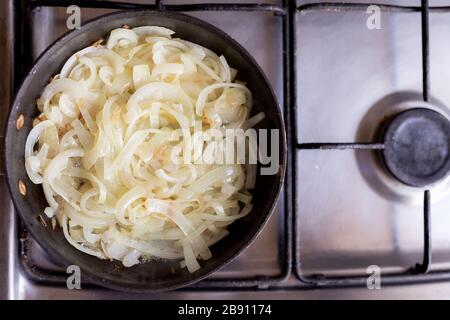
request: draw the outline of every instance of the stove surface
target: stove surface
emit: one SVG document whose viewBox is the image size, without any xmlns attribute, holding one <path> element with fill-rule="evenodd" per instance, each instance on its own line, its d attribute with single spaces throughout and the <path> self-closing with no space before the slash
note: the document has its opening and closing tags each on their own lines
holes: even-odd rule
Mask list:
<svg viewBox="0 0 450 320">
<path fill-rule="evenodd" d="M 381 30 L 371 30 L 365 27 L 368 15 L 365 11 L 343 12 L 321 10 L 299 14 L 297 18 L 298 60 L 297 138 L 300 143 L 315 142 L 375 142 L 375 132 L 381 120 L 400 108 L 430 106 L 422 101 L 421 13 L 381 12 Z M 404 271 L 421 261 L 423 252 L 423 195 L 425 189 L 408 187 L 394 180 L 378 166 L 371 151 L 333 151 L 299 150 L 297 154 L 298 181 L 297 179 L 300 245 L 302 269 L 305 274 L 365 274 L 368 265 L 379 265 L 384 272 Z M 446 37 L 450 29 L 447 14 L 430 13 L 431 100 L 441 113 L 449 116 L 450 94 L 447 85 L 450 75 L 450 61 L 447 55 L 450 49 L 450 42 Z M 433 262 L 432 269 L 444 269 L 449 267 L 450 249 L 449 178 L 431 188 Z M 395 4 L 420 5 L 420 1 L 395 1 Z M 432 5 L 448 5 L 449 1 L 433 1 Z"/>
<path fill-rule="evenodd" d="M 297 139 L 299 143 L 374 141 L 374 123 L 390 109 L 429 106 L 415 101 L 421 99 L 422 82 L 421 63 L 421 35 L 420 13 L 381 13 L 381 30 L 368 30 L 366 23 L 368 15 L 365 11 L 343 12 L 322 10 L 299 12 L 296 18 L 297 66 Z M 299 150 L 297 154 L 296 206 L 299 216 L 297 228 L 300 270 L 306 276 L 366 275 L 367 266 L 376 265 L 385 273 L 404 271 L 421 261 L 423 252 L 423 190 L 406 187 L 384 175 L 369 151 L 333 151 Z M 315 289 L 301 290 L 301 283 L 293 274 L 275 290 L 247 290 L 231 291 L 225 288 L 210 289 L 206 292 L 196 288 L 151 295 L 131 295 L 90 286 L 71 291 L 59 283 L 41 283 L 31 280 L 37 269 L 63 274 L 65 268 L 50 260 L 33 240 L 27 237 L 27 252 L 21 252 L 23 236 L 6 187 L 5 178 L 0 176 L 0 194 L 3 198 L 3 209 L 0 218 L 0 298 L 23 299 L 83 299 L 122 298 L 217 299 L 380 298 L 450 298 L 450 282 L 396 286 L 382 286 L 382 290 L 369 290 L 365 287 L 338 289 Z M 282 19 L 267 12 L 189 12 L 222 29 L 244 46 L 255 58 L 265 72 L 277 95 L 279 102 L 283 106 Z M 212 279 L 229 278 L 272 277 L 283 273 L 283 245 L 286 241 L 284 223 L 287 215 L 283 196 L 277 209 L 259 238 L 232 263 L 213 275 Z M 430 13 L 431 74 L 431 97 L 440 112 L 450 116 L 450 92 L 447 87 L 450 80 L 450 43 L 447 36 L 450 31 L 449 13 L 440 14 Z M 446 212 L 450 205 L 450 178 L 431 189 L 433 261 L 432 270 L 450 269 L 450 215 Z M 33 60 L 58 37 L 67 31 L 65 8 L 40 8 L 31 16 Z M 13 61 L 13 0 L 0 1 L 0 61 Z M 6 77 L 0 78 L 0 122 L 3 129 L 12 99 L 11 93 L 14 71 L 5 69 Z M 83 9 L 80 16 L 84 22 L 111 10 Z M 420 0 L 392 1 L 402 5 L 420 5 Z M 206 1 L 186 1 L 168 0 L 163 3 L 202 3 Z M 450 1 L 436 1 L 431 5 L 450 5 Z M 31 264 L 24 264 L 21 258 L 25 253 Z M 272 0 L 263 2 L 281 5 L 281 1 Z M 226 2 L 257 3 L 262 1 L 235 1 Z M 298 5 L 320 1 L 297 1 Z M 370 3 L 374 1 L 348 1 Z"/>
</svg>

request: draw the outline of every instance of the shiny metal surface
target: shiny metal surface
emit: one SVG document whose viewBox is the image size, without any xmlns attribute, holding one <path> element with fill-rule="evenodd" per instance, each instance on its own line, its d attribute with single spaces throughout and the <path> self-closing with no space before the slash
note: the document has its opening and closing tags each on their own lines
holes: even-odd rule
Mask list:
<svg viewBox="0 0 450 320">
<path fill-rule="evenodd" d="M 297 21 L 298 59 L 298 119 L 299 142 L 351 142 L 365 137 L 357 129 L 369 108 L 385 96 L 398 91 L 419 91 L 421 87 L 420 78 L 420 17 L 416 14 L 382 14 L 382 30 L 369 31 L 365 26 L 367 15 L 363 13 L 308 12 L 304 14 L 300 13 Z M 407 194 L 405 202 L 395 193 L 390 197 L 378 192 L 361 170 L 361 166 L 372 167 L 365 151 L 304 151 L 298 153 L 298 207 L 301 212 L 301 253 L 303 270 L 307 273 L 347 274 L 364 273 L 367 265 L 378 264 L 387 272 L 408 267 L 421 259 L 422 233 L 422 211 L 419 196 Z M 237 291 L 216 290 L 212 292 L 179 291 L 152 295 L 129 295 L 102 289 L 84 287 L 80 290 L 69 290 L 64 287 L 38 284 L 28 279 L 18 260 L 18 223 L 2 177 L 0 177 L 0 193 L 3 203 L 0 219 L 0 299 L 121 299 L 125 298 L 148 299 L 350 299 L 431 299 L 450 298 L 450 282 L 384 287 L 380 291 L 360 288 L 307 290 Z M 268 76 L 282 104 L 281 32 L 281 22 L 269 14 L 257 13 L 219 13 L 210 12 L 193 14 L 210 22 L 229 33 L 253 54 Z M 280 271 L 277 259 L 278 239 L 281 233 L 281 212 L 275 214 L 257 241 L 234 263 L 215 275 L 219 277 L 225 275 L 274 274 Z M 431 95 L 450 107 L 450 61 L 446 55 L 450 50 L 448 35 L 450 29 L 449 16 L 431 14 Z M 439 264 L 433 264 L 433 268 L 442 268 L 450 258 L 450 216 L 447 212 L 450 202 L 449 198 L 439 199 L 432 192 L 432 217 L 434 258 Z M 34 58 L 59 35 L 66 31 L 64 26 L 67 15 L 63 9 L 42 9 L 36 13 L 33 20 Z M 11 61 L 12 39 L 11 17 L 13 0 L 0 1 L 0 61 Z M 4 126 L 6 114 L 11 101 L 10 88 L 10 70 L 6 69 L 6 77 L 0 78 L 0 127 Z M 60 269 L 37 249 L 33 258 L 39 265 L 49 269 Z M 82 19 L 88 19 L 107 11 L 102 10 L 82 10 Z M 293 275 L 283 286 L 289 288 L 299 284 Z M 419 5 L 419 0 L 393 1 L 392 3 Z M 435 0 L 432 5 L 446 4 L 450 2 Z M 205 2 L 193 1 L 165 0 L 169 2 Z M 320 1 L 297 1 L 300 4 Z M 362 0 L 349 2 L 374 2 Z M 280 3 L 274 0 L 265 2 Z"/>
<path fill-rule="evenodd" d="M 365 142 L 374 141 L 373 131 L 385 115 L 376 113 L 380 111 L 391 113 L 401 105 L 410 104 L 412 94 L 421 94 L 422 86 L 421 53 L 421 26 L 419 13 L 381 13 L 381 30 L 370 30 L 366 23 L 369 16 L 366 12 L 338 12 L 322 11 L 301 13 L 297 19 L 298 32 L 297 37 L 299 50 L 297 63 L 298 75 L 298 142 Z M 300 213 L 299 227 L 302 270 L 308 274 L 365 274 L 367 266 L 378 265 L 385 272 L 405 270 L 421 260 L 423 244 L 423 189 L 413 189 L 391 179 L 380 168 L 374 167 L 372 151 L 317 151 L 303 150 L 298 152 L 298 206 Z M 448 114 L 450 103 L 450 92 L 446 85 L 450 76 L 450 64 L 446 54 L 450 49 L 450 42 L 445 38 L 450 30 L 447 15 L 431 14 L 430 19 L 431 68 L 431 96 L 442 103 L 443 113 Z M 450 256 L 450 224 L 448 186 L 448 179 L 431 189 L 432 239 L 434 258 L 433 269 L 447 267 Z M 419 5 L 418 1 L 392 1 L 396 4 Z M 433 1 L 432 5 L 448 5 L 448 1 Z"/>
<path fill-rule="evenodd" d="M 5 177 L 1 174 L 0 179 L 0 193 L 3 203 L 0 218 L 0 298 L 14 298 L 16 295 L 16 287 L 14 279 L 16 275 L 17 267 L 17 244 L 16 225 L 17 221 L 8 192 L 5 181 Z M 12 49 L 14 45 L 13 22 L 13 1 L 0 1 L 0 60 L 3 64 L 2 77 L 0 77 L 0 125 L 1 135 L 3 135 L 12 95 L 13 67 L 14 65 Z M 3 149 L 3 136 L 0 143 Z M 1 171 L 3 171 L 3 165 Z"/>
<path fill-rule="evenodd" d="M 282 89 L 281 43 L 282 39 L 277 37 L 281 32 L 281 24 L 282 20 L 268 13 L 233 13 L 223 14 L 215 12 L 191 13 L 225 30 L 247 48 L 253 55 L 265 71 L 278 95 L 279 102 L 283 104 Z M 279 259 L 280 242 L 283 237 L 283 218 L 282 213 L 283 201 L 281 200 L 277 209 L 264 231 L 253 244 L 239 258 L 222 270 L 214 274 L 211 278 L 234 278 L 238 279 L 257 276 L 277 276 L 283 271 Z M 31 24 L 33 32 L 33 60 L 57 38 L 68 31 L 66 24 L 67 14 L 65 8 L 39 8 L 33 13 Z M 48 258 L 36 243 L 32 243 L 31 252 L 24 260 L 32 261 L 31 265 L 48 271 L 65 272 L 65 270 Z M 82 22 L 89 20 L 97 16 L 110 12 L 109 10 L 81 9 Z M 24 279 L 18 282 L 19 294 L 26 298 L 30 289 L 30 283 Z M 273 42 L 260 41 L 266 36 L 277 40 Z M 246 25 L 248 33 L 241 33 L 242 21 Z M 27 271 L 23 271 L 23 275 L 31 274 Z"/>
<path fill-rule="evenodd" d="M 277 34 L 281 33 L 281 20 L 268 13 L 239 13 L 222 15 L 215 12 L 206 12 L 203 13 L 192 14 L 223 29 L 247 48 L 261 66 L 268 76 L 281 104 L 282 100 L 281 92 L 282 84 L 281 50 L 281 39 L 268 44 L 260 40 L 264 35 L 276 39 Z M 279 221 L 281 217 L 278 209 L 264 231 L 254 243 L 235 261 L 221 271 L 213 275 L 213 277 L 244 277 L 257 275 L 266 276 L 278 275 L 281 271 L 278 260 L 278 246 L 280 225 Z M 64 33 L 68 31 L 64 17 L 68 16 L 63 8 L 44 8 L 35 13 L 33 20 L 33 30 L 37 31 L 34 36 L 35 44 L 34 58 L 38 57 L 42 50 Z M 82 21 L 86 21 L 99 15 L 112 11 L 106 10 L 88 10 L 82 9 L 81 13 Z M 245 21 L 248 33 L 242 33 L 239 21 Z M 37 257 L 39 262 L 44 259 Z"/>
<path fill-rule="evenodd" d="M 380 123 L 403 111 L 414 108 L 427 108 L 438 112 L 450 119 L 450 113 L 448 108 L 441 102 L 435 99 L 430 104 L 421 100 L 421 94 L 414 92 L 395 92 L 376 102 L 363 117 L 359 124 L 356 135 L 357 141 L 374 141 L 380 139 L 379 135 Z M 387 200 L 397 202 L 401 202 L 407 204 L 421 205 L 423 202 L 423 189 L 406 186 L 393 177 L 386 169 L 383 164 L 378 153 L 370 152 L 357 152 L 356 157 L 360 171 L 369 186 Z M 448 178 L 432 186 L 433 198 L 435 202 L 441 200 L 449 195 L 450 189 L 449 180 Z"/>
</svg>

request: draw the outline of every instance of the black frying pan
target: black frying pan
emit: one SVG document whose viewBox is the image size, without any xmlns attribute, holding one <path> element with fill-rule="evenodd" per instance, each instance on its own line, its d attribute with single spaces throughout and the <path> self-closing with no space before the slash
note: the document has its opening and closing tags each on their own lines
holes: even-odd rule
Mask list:
<svg viewBox="0 0 450 320">
<path fill-rule="evenodd" d="M 281 113 L 272 89 L 263 73 L 249 53 L 222 31 L 205 22 L 190 16 L 168 12 L 136 11 L 127 11 L 103 16 L 84 25 L 81 29 L 69 33 L 57 40 L 38 60 L 24 80 L 15 100 L 8 120 L 5 141 L 5 160 L 8 183 L 14 204 L 27 228 L 49 255 L 64 266 L 77 265 L 81 268 L 82 276 L 101 286 L 119 290 L 134 292 L 150 292 L 174 289 L 196 282 L 228 263 L 247 247 L 260 231 L 274 209 L 284 179 L 286 154 L 285 131 Z M 65 61 L 75 52 L 90 45 L 100 38 L 108 35 L 111 30 L 126 24 L 130 26 L 152 25 L 163 26 L 176 31 L 175 36 L 200 44 L 226 57 L 230 65 L 239 70 L 238 78 L 247 82 L 249 89 L 254 93 L 254 106 L 253 113 L 264 111 L 267 117 L 258 127 L 280 130 L 280 169 L 278 174 L 270 176 L 258 176 L 256 187 L 252 193 L 254 197 L 254 208 L 250 214 L 232 224 L 229 228 L 230 234 L 211 248 L 213 258 L 201 263 L 202 269 L 191 274 L 185 269 L 181 269 L 178 261 L 154 261 L 127 268 L 121 267 L 121 263 L 96 258 L 83 253 L 72 247 L 65 239 L 61 229 L 52 230 L 49 220 L 45 228 L 38 218 L 40 214 L 44 218 L 43 210 L 47 205 L 41 185 L 35 185 L 28 179 L 24 164 L 24 147 L 27 136 L 32 127 L 32 119 L 37 116 L 36 100 L 40 95 L 48 79 L 59 72 Z M 24 118 L 24 126 L 20 129 L 16 129 L 17 120 L 22 114 Z M 26 195 L 22 195 L 19 189 L 19 181 L 23 181 L 26 188 Z"/>
</svg>

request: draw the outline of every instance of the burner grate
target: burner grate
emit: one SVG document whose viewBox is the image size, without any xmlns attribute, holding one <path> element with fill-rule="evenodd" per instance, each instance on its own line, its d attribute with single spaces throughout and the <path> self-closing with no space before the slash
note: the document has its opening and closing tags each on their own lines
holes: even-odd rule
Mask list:
<svg viewBox="0 0 450 320">
<path fill-rule="evenodd" d="M 20 40 L 16 41 L 17 47 L 15 51 L 24 63 L 15 70 L 16 74 L 23 76 L 32 63 L 32 58 L 29 53 L 32 52 L 30 35 L 31 35 L 29 22 L 33 11 L 45 7 L 66 7 L 72 5 L 76 5 L 82 8 L 125 10 L 143 9 L 159 11 L 178 11 L 182 12 L 201 11 L 244 11 L 269 12 L 282 19 L 284 29 L 288 28 L 288 11 L 285 6 L 266 4 L 240 4 L 236 3 L 222 4 L 214 3 L 192 4 L 166 4 L 161 0 L 157 1 L 153 4 L 139 4 L 127 2 L 79 0 L 22 0 L 16 11 L 16 22 L 17 34 L 20 35 Z M 279 243 L 279 257 L 281 273 L 274 276 L 259 276 L 244 278 L 228 278 L 206 279 L 189 287 L 188 290 L 239 289 L 265 289 L 279 286 L 291 275 L 292 257 L 292 217 L 287 200 L 284 205 L 283 226 L 285 233 Z M 20 259 L 28 277 L 37 282 L 49 285 L 65 285 L 67 274 L 46 269 L 38 266 L 32 259 L 34 248 L 32 236 L 22 227 Z M 289 65 L 288 46 L 290 41 L 287 36 L 288 32 L 284 32 L 283 43 L 283 57 L 285 70 Z M 284 77 L 284 83 L 288 83 L 289 72 L 283 72 Z M 285 198 L 289 199 L 288 193 L 289 187 L 284 188 Z M 285 98 L 284 110 L 288 109 L 289 101 Z M 290 91 L 285 87 L 283 94 L 288 97 Z M 16 91 L 20 84 L 16 83 Z"/>
<path fill-rule="evenodd" d="M 424 226 L 424 245 L 422 262 L 411 267 L 407 272 L 394 274 L 384 275 L 382 279 L 383 284 L 411 283 L 435 280 L 450 280 L 450 271 L 429 272 L 432 256 L 431 235 L 430 190 L 425 190 L 423 204 Z M 430 55 L 429 32 L 429 13 L 450 13 L 450 7 L 443 6 L 439 7 L 429 7 L 429 0 L 421 0 L 421 6 L 406 6 L 372 3 L 385 12 L 421 13 L 422 59 L 422 91 L 423 101 L 429 102 L 430 96 Z M 298 228 L 294 228 L 294 237 L 295 241 L 294 252 L 294 271 L 299 280 L 314 286 L 335 287 L 358 285 L 366 285 L 367 278 L 360 276 L 329 277 L 321 275 L 307 277 L 302 273 L 299 249 L 300 245 Z M 327 143 L 303 143 L 297 142 L 292 145 L 293 163 L 296 164 L 296 150 L 304 150 L 384 150 L 386 145 L 382 142 Z M 297 6 L 297 12 L 301 12 L 322 10 L 339 12 L 364 11 L 368 8 L 369 4 L 355 3 L 314 3 Z M 294 227 L 302 221 L 295 201 L 292 205 L 294 212 Z M 296 123 L 296 105 L 292 105 L 294 110 L 290 114 L 290 124 Z M 290 132 L 292 136 L 297 137 L 297 126 L 290 126 Z M 296 76 L 296 70 L 291 70 L 293 80 Z M 292 169 L 292 175 L 296 176 L 295 165 Z M 292 192 L 296 195 L 294 183 Z M 291 93 L 294 97 L 296 93 L 294 89 Z"/>
<path fill-rule="evenodd" d="M 269 12 L 280 18 L 283 24 L 283 88 L 285 121 L 288 132 L 288 161 L 284 192 L 285 193 L 284 238 L 282 252 L 283 269 L 281 274 L 273 277 L 260 277 L 244 279 L 206 279 L 184 290 L 211 290 L 218 288 L 223 290 L 250 289 L 302 289 L 312 287 L 341 287 L 366 285 L 366 276 L 356 276 L 328 277 L 322 276 L 305 276 L 302 272 L 299 249 L 299 235 L 296 227 L 301 221 L 301 217 L 297 209 L 296 176 L 297 151 L 309 152 L 313 150 L 360 150 L 371 151 L 384 149 L 384 142 L 361 142 L 339 143 L 330 142 L 304 143 L 297 141 L 296 111 L 299 106 L 296 104 L 297 90 L 296 86 L 297 72 L 295 65 L 297 47 L 296 38 L 296 18 L 301 19 L 302 12 L 323 10 L 341 12 L 366 10 L 369 4 L 357 3 L 314 3 L 297 6 L 295 1 L 283 0 L 281 5 L 265 4 L 210 3 L 194 4 L 167 4 L 162 0 L 156 0 L 154 4 L 135 4 L 127 2 L 76 0 L 20 0 L 16 5 L 15 27 L 18 38 L 16 42 L 16 59 L 21 58 L 26 63 L 16 64 L 15 89 L 19 85 L 18 81 L 32 63 L 30 31 L 29 21 L 32 11 L 42 7 L 60 7 L 74 5 L 84 8 L 96 8 L 121 10 L 140 9 L 179 11 L 254 11 Z M 430 191 L 425 189 L 423 204 L 424 226 L 424 239 L 423 260 L 404 273 L 383 275 L 383 284 L 398 284 L 450 280 L 450 271 L 429 272 L 432 253 L 430 219 Z M 429 100 L 430 82 L 429 13 L 450 13 L 450 7 L 430 7 L 427 0 L 422 0 L 421 6 L 404 6 L 374 3 L 383 11 L 389 12 L 420 13 L 422 25 L 422 93 L 424 102 Z M 31 278 L 42 283 L 53 284 L 65 283 L 66 275 L 54 273 L 36 268 L 27 257 L 30 249 L 30 237 L 24 229 L 21 240 L 22 246 L 21 259 L 26 271 Z M 289 278 L 292 269 L 298 279 L 294 286 L 287 286 L 285 281 Z"/>
</svg>

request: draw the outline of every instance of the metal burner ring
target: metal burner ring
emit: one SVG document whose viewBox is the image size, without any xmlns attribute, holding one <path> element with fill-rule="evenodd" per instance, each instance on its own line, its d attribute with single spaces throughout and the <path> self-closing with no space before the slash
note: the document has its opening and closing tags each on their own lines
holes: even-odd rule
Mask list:
<svg viewBox="0 0 450 320">
<path fill-rule="evenodd" d="M 383 137 L 385 147 L 382 153 L 383 159 L 386 166 L 390 173 L 401 182 L 413 187 L 424 187 L 437 183 L 447 176 L 450 171 L 450 123 L 446 117 L 435 111 L 425 108 L 414 108 L 402 112 L 394 117 L 384 132 Z"/>
</svg>

